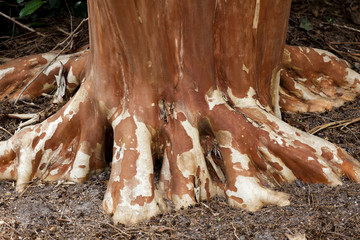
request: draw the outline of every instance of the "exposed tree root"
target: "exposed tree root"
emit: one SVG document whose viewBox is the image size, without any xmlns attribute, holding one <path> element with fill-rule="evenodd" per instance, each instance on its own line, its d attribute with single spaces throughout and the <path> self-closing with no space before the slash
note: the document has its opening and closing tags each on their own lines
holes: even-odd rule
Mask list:
<svg viewBox="0 0 360 240">
<path fill-rule="evenodd" d="M 109 146 L 105 138 L 111 137 L 108 130 L 112 127 L 114 136 L 112 170 L 107 191 L 104 198 L 104 207 L 107 212 L 114 214 L 114 221 L 129 224 L 136 223 L 167 210 L 163 199 L 170 199 L 177 208 L 185 207 L 218 195 L 226 196 L 231 205 L 254 211 L 269 203 L 283 206 L 290 203 L 286 194 L 270 190 L 274 185 L 299 179 L 308 182 L 322 182 L 334 185 L 341 184 L 340 176 L 345 175 L 359 182 L 359 164 L 341 149 L 326 141 L 293 128 L 269 113 L 254 100 L 254 91 L 250 89 L 247 98 L 240 99 L 232 98 L 233 106 L 229 105 L 219 90 L 209 90 L 203 100 L 208 108 L 198 110 L 199 114 L 194 114 L 183 104 L 177 103 L 152 105 L 154 117 L 149 117 L 161 123 L 158 128 L 153 126 L 142 114 L 130 107 L 123 107 L 112 110 L 104 110 L 99 101 L 93 99 L 89 84 L 85 84 L 70 102 L 60 111 L 42 123 L 35 126 L 25 128 L 7 141 L 0 143 L 1 178 L 17 180 L 16 189 L 21 192 L 32 179 L 57 180 L 61 179 L 77 182 L 84 181 L 91 173 L 106 168 L 105 151 Z M 159 179 L 155 178 L 154 164 L 161 159 L 162 165 Z M 207 159 L 209 153 L 218 167 L 217 171 Z M 225 181 L 221 179 L 216 171 L 223 173 Z"/>
<path fill-rule="evenodd" d="M 282 63 L 280 97 L 281 95 L 280 105 L 283 110 L 293 112 L 323 112 L 342 105 L 347 101 L 353 100 L 360 93 L 360 74 L 350 69 L 349 65 L 345 61 L 338 58 L 331 53 L 326 51 L 317 49 L 304 47 L 286 46 L 284 52 Z"/>
<path fill-rule="evenodd" d="M 198 102 L 196 106 L 189 99 L 184 102 L 149 101 L 139 106 L 130 106 L 124 102 L 112 110 L 105 107 L 103 97 L 94 94 L 93 81 L 87 81 L 71 101 L 57 113 L 40 124 L 25 128 L 7 141 L 0 143 L 0 178 L 17 180 L 16 189 L 21 192 L 29 182 L 36 178 L 46 180 L 64 180 L 78 182 L 86 180 L 89 175 L 106 167 L 105 153 L 109 151 L 109 138 L 113 137 L 113 149 L 112 172 L 104 199 L 104 208 L 108 213 L 113 214 L 115 222 L 130 224 L 145 220 L 167 209 L 164 199 L 171 199 L 176 208 L 186 207 L 217 195 L 226 196 L 231 205 L 254 211 L 269 203 L 283 206 L 289 204 L 288 195 L 270 190 L 274 185 L 299 179 L 310 183 L 322 182 L 334 185 L 341 184 L 341 176 L 345 175 L 359 182 L 359 163 L 341 149 L 326 141 L 293 128 L 276 117 L 256 101 L 255 92 L 251 87 L 246 98 L 236 98 L 228 88 L 229 101 L 224 98 L 224 94 L 218 90 L 210 89 Z M 288 77 L 292 73 L 302 74 L 292 56 L 288 71 L 283 69 L 282 76 L 285 84 L 297 79 Z M 323 110 L 339 103 L 328 100 L 329 104 L 310 108 L 309 102 L 296 109 L 281 105 L 285 109 L 293 111 Z M 70 74 L 79 55 L 73 55 L 58 59 L 58 65 L 50 66 L 50 73 L 55 75 L 62 59 L 71 59 L 65 64 L 69 69 Z M 7 68 L 3 68 L 2 76 L 12 80 L 17 76 L 7 75 L 18 71 Z M 317 54 L 317 50 L 288 47 L 286 51 L 296 51 Z M 15 93 L 21 87 L 12 85 L 11 90 L 2 91 L 4 95 L 17 97 Z M 334 87 L 326 96 L 335 99 L 338 95 L 340 90 Z M 54 85 L 45 74 L 38 84 Z M 40 57 L 20 60 L 23 64 L 27 62 L 30 67 L 36 65 L 30 64 Z M 161 162 L 161 170 L 159 178 L 154 170 L 157 161 Z M 39 95 L 41 91 L 36 92 L 33 86 L 27 96 Z M 322 78 L 318 76 L 306 75 L 307 79 L 324 79 L 321 73 Z M 341 102 L 354 96 L 343 93 Z M 338 60 L 331 56 L 332 64 L 338 64 Z M 289 100 L 289 94 L 285 95 L 283 89 L 282 98 Z M 357 80 L 351 80 L 351 86 L 357 86 Z M 309 89 L 313 90 L 316 85 L 311 82 Z M 304 88 L 295 93 L 305 94 Z M 324 81 L 316 83 L 324 87 Z M 78 66 L 84 66 L 81 59 Z M 142 112 L 138 109 L 147 109 Z M 351 70 L 345 69 L 352 74 Z"/>
<path fill-rule="evenodd" d="M 71 94 L 77 89 L 84 77 L 84 66 L 88 57 L 88 49 L 74 54 L 63 55 L 59 56 L 53 63 L 44 70 L 43 69 L 49 62 L 53 60 L 57 53 L 48 53 L 24 57 L 7 62 L 6 64 L 0 65 L 0 99 L 15 100 L 27 84 L 39 73 L 43 70 L 43 72 L 37 78 L 26 90 L 22 95 L 20 99 L 32 99 L 40 96 L 44 93 L 52 93 L 56 88 L 56 84 L 55 75 L 59 74 L 62 65 L 64 65 L 66 80 L 66 89 L 67 95 Z"/>
<path fill-rule="evenodd" d="M 57 113 L 38 125 L 27 127 L 20 131 L 7 141 L 0 142 L 0 179 L 7 179 L 16 180 L 16 189 L 21 192 L 29 182 L 35 178 L 53 181 L 62 179 L 77 182 L 85 181 L 90 174 L 106 167 L 106 163 L 104 162 L 106 122 L 99 113 L 99 110 L 92 104 L 85 85 L 69 103 L 65 106 Z M 89 127 L 97 130 L 95 132 L 87 131 Z M 92 120 L 87 122 L 87 116 L 91 116 Z"/>
<path fill-rule="evenodd" d="M 165 199 L 171 200 L 177 208 L 186 207 L 217 195 L 226 196 L 231 205 L 254 211 L 268 204 L 283 206 L 289 204 L 288 195 L 271 189 L 274 185 L 299 179 L 311 183 L 341 184 L 341 176 L 345 175 L 360 182 L 360 164 L 343 150 L 328 142 L 293 128 L 273 115 L 278 110 L 279 67 L 285 40 L 290 1 L 185 1 L 153 2 L 150 8 L 149 2 L 89 1 L 91 51 L 85 67 L 86 55 L 67 56 L 68 83 L 79 84 L 83 71 L 87 79 L 73 98 L 57 113 L 40 124 L 25 128 L 6 141 L 0 143 L 0 178 L 17 180 L 17 190 L 21 191 L 34 178 L 49 180 L 63 179 L 76 182 L 84 181 L 90 174 L 106 167 L 106 153 L 112 153 L 111 174 L 103 203 L 105 211 L 112 215 L 116 223 L 133 224 L 159 214 L 167 208 Z M 325 97 L 331 100 L 325 107 L 335 106 L 335 97 L 341 95 L 342 99 L 350 99 L 353 95 L 341 91 L 339 85 L 357 88 L 358 78 L 347 79 L 349 69 L 336 58 L 314 49 L 288 47 L 284 54 L 283 89 L 283 108 L 288 107 L 293 93 L 302 101 L 315 91 L 319 96 L 314 103 L 309 101 L 288 110 L 296 111 L 321 110 L 319 102 Z M 17 77 L 23 81 L 26 71 L 31 75 L 35 67 L 46 64 L 46 56 L 18 60 L 18 65 L 4 66 L 0 72 L 1 82 L 16 78 L 15 73 L 25 71 Z M 48 72 L 55 75 L 61 66 L 60 59 L 47 71 L 29 96 L 37 95 L 56 81 L 47 77 Z M 21 87 L 10 83 L 0 95 L 12 97 Z M 298 82 L 298 76 L 302 76 L 304 81 L 300 88 Z M 325 77 L 335 72 L 334 80 Z M 155 171 L 156 165 L 161 165 L 160 172 Z M 307 104 L 311 103 L 318 107 L 312 109 Z M 120 9 L 127 9 L 119 15 Z"/>
</svg>

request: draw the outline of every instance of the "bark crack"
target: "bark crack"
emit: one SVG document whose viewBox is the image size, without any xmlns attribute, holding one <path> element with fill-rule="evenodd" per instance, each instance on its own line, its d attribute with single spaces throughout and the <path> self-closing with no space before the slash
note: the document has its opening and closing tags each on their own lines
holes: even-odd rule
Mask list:
<svg viewBox="0 0 360 240">
<path fill-rule="evenodd" d="M 143 22 L 140 14 L 139 11 L 137 4 L 137 2 L 138 1 L 134 0 L 134 4 L 136 11 L 136 12 L 138 19 L 139 23 L 142 24 Z"/>
<path fill-rule="evenodd" d="M 159 100 L 158 104 L 159 108 L 159 114 L 160 119 L 164 121 L 165 125 L 166 124 L 169 122 L 170 118 L 173 118 L 174 110 L 174 103 L 167 103 L 164 98 L 160 100 Z"/>
<path fill-rule="evenodd" d="M 254 120 L 248 116 L 248 115 L 243 112 L 233 104 L 231 100 L 228 99 L 224 93 L 223 94 L 223 98 L 226 104 L 233 110 L 238 113 L 245 118 L 248 122 L 253 123 L 259 127 L 259 128 L 263 128 L 263 125 L 259 122 L 255 120 Z"/>
</svg>

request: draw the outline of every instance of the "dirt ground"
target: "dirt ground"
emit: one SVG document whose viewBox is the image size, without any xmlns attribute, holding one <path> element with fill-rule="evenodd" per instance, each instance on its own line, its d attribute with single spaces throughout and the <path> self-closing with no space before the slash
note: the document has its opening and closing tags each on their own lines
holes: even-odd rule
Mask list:
<svg viewBox="0 0 360 240">
<path fill-rule="evenodd" d="M 180 211 L 170 211 L 136 226 L 128 227 L 120 225 L 114 226 L 110 217 L 103 212 L 102 201 L 110 173 L 109 169 L 83 184 L 75 184 L 34 182 L 21 194 L 14 191 L 14 182 L 0 182 L 0 239 L 175 239 L 287 239 L 297 234 L 308 239 L 360 239 L 360 185 L 345 178 L 343 186 L 331 187 L 321 184 L 306 184 L 299 181 L 289 184 L 278 186 L 277 190 L 291 194 L 291 205 L 284 207 L 268 206 L 256 212 L 248 212 L 230 207 L 223 198 L 217 198 Z M 294 45 L 301 45 L 326 49 L 347 60 L 355 69 L 360 70 L 360 1 L 320 0 L 299 1 L 293 1 L 287 43 Z M 314 134 L 338 144 L 360 160 L 360 142 L 359 138 L 360 128 L 360 97 L 342 107 L 322 114 L 283 114 L 283 119 L 306 132 L 328 123 L 334 123 L 330 126 Z M 48 35 L 43 37 L 25 31 L 14 37 L 0 37 L 0 61 L 4 62 L 8 59 L 30 54 L 49 51 L 71 31 L 68 19 L 56 17 L 45 27 L 35 29 Z M 33 104 L 22 102 L 16 106 L 6 102 L 0 102 L 0 126 L 13 134 L 21 120 L 7 117 L 8 113 L 38 112 L 45 109 L 49 115 L 59 107 L 51 105 L 46 98 L 35 99 Z M 87 43 L 86 25 L 74 39 L 73 49 Z M 0 129 L 0 140 L 5 140 L 11 136 L 5 131 Z M 341 120 L 347 120 L 347 125 L 336 123 Z M 79 23 L 80 19 L 73 19 L 74 26 Z"/>
</svg>

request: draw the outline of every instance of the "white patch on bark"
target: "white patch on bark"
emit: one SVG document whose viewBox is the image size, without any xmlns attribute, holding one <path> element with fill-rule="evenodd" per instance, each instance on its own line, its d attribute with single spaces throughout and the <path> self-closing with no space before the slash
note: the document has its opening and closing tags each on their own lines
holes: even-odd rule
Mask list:
<svg viewBox="0 0 360 240">
<path fill-rule="evenodd" d="M 47 171 L 49 166 L 54 162 L 56 161 L 63 147 L 63 144 L 60 144 L 57 149 L 54 150 L 54 151 L 51 149 L 44 149 L 37 173 L 37 177 L 42 178 L 40 177 L 44 177 L 45 172 Z M 68 159 L 63 161 L 63 164 L 70 163 L 72 159 Z M 54 170 L 49 173 L 50 175 L 54 175 L 58 173 L 58 171 L 54 171 Z M 45 164 L 45 167 L 41 170 L 40 171 L 40 167 L 44 164 Z M 54 169 L 57 170 L 59 169 Z"/>
<path fill-rule="evenodd" d="M 108 112 L 107 117 L 107 118 L 109 121 L 111 117 L 116 113 L 118 108 L 116 107 L 111 108 L 113 109 L 108 109 L 103 101 L 99 101 L 99 105 L 101 109 L 106 111 Z"/>
<path fill-rule="evenodd" d="M 205 188 L 205 185 L 207 181 L 209 182 L 208 189 L 211 196 L 214 196 L 218 191 L 214 185 L 212 181 L 209 173 L 207 167 L 205 159 L 200 142 L 198 129 L 192 126 L 187 119 L 185 121 L 181 121 L 181 124 L 189 137 L 192 141 L 193 148 L 188 151 L 181 154 L 177 156 L 177 163 L 178 167 L 181 171 L 184 177 L 188 178 L 191 176 L 195 177 L 195 186 L 192 183 L 190 191 L 194 187 L 199 187 L 199 197 L 198 201 L 202 200 L 207 199 L 207 192 Z M 196 176 L 196 172 L 198 167 L 200 167 L 200 171 L 199 176 Z M 181 206 L 181 203 L 174 201 L 175 205 Z"/>
<path fill-rule="evenodd" d="M 88 96 L 87 90 L 84 88 L 80 88 L 78 92 L 77 92 L 75 96 L 72 100 L 70 104 L 70 105 L 67 106 L 64 112 L 64 117 L 68 119 L 70 121 L 75 114 L 78 113 L 80 104 L 86 101 Z"/>
<path fill-rule="evenodd" d="M 77 85 L 71 88 L 70 88 L 68 83 L 67 88 L 67 89 L 72 92 L 79 84 L 79 81 L 75 75 L 73 74 L 72 67 L 70 67 L 70 69 L 67 75 L 67 82 L 73 84 Z"/>
<path fill-rule="evenodd" d="M 360 78 L 360 74 L 349 68 L 347 68 L 346 71 L 347 71 L 347 75 L 346 75 L 345 79 L 348 83 L 349 86 L 355 87 L 355 89 L 354 90 L 358 92 L 360 91 L 360 83 L 359 85 Z M 357 80 L 356 86 L 352 86 L 355 84 L 355 80 Z"/>
<path fill-rule="evenodd" d="M 88 152 L 90 147 L 88 143 L 86 141 L 82 142 L 81 142 L 80 146 L 76 154 L 76 155 L 72 168 L 70 172 L 70 179 L 75 182 L 78 182 L 78 179 L 82 180 L 86 177 L 89 172 L 89 169 L 90 155 L 86 153 L 85 152 Z M 85 151 L 84 153 L 83 150 Z"/>
<path fill-rule="evenodd" d="M 45 53 L 40 56 L 48 61 L 46 62 L 49 62 L 57 55 L 53 53 Z"/>
<path fill-rule="evenodd" d="M 183 68 L 184 70 L 183 61 L 184 48 L 183 33 L 183 28 L 181 24 L 180 29 L 180 48 L 179 45 L 178 40 L 179 39 L 175 38 L 175 42 L 176 52 L 180 54 L 178 54 L 177 53 L 176 58 L 178 69 L 179 74 L 178 78 L 178 82 L 179 81 L 183 79 Z"/>
<path fill-rule="evenodd" d="M 296 96 L 305 100 L 316 100 L 324 98 L 327 98 L 327 96 L 323 93 L 322 92 L 317 95 L 312 92 L 306 87 L 304 85 L 297 83 L 299 82 L 294 81 L 294 87 L 301 93 L 294 92 L 294 93 Z M 299 80 L 298 78 L 297 80 Z"/>
<path fill-rule="evenodd" d="M 237 191 L 226 190 L 226 193 L 229 198 L 229 204 L 237 206 L 244 207 L 244 204 L 246 204 L 246 209 L 251 211 L 255 211 L 261 208 L 263 205 L 268 204 L 283 206 L 289 205 L 290 203 L 288 199 L 288 195 L 284 193 L 275 191 L 262 187 L 258 181 L 258 179 L 254 177 L 246 177 L 239 174 L 236 178 L 235 188 L 236 186 Z M 243 199 L 243 203 L 240 203 L 235 200 L 230 198 L 232 196 Z"/>
<path fill-rule="evenodd" d="M 54 88 L 54 84 L 44 83 L 46 84 L 43 84 L 42 90 L 45 91 L 49 89 L 53 89 Z"/>
<path fill-rule="evenodd" d="M 309 79 L 305 78 L 302 78 L 298 77 L 297 76 L 296 81 L 305 82 Z"/>
<path fill-rule="evenodd" d="M 173 194 L 172 197 L 172 201 L 174 202 L 176 210 L 177 209 L 179 209 L 183 207 L 187 207 L 196 203 L 194 201 L 188 194 L 185 194 L 181 196 L 179 196 L 175 194 Z"/>
<path fill-rule="evenodd" d="M 111 194 L 111 190 L 111 186 L 108 186 L 109 189 L 110 187 L 110 189 L 107 190 L 104 196 L 103 205 L 106 210 L 110 213 L 112 213 L 114 208 L 113 204 L 113 200 Z"/>
<path fill-rule="evenodd" d="M 195 158 L 196 158 L 191 150 L 187 152 L 185 152 L 177 156 L 177 165 L 182 174 L 185 178 L 189 178 L 191 176 L 195 175 L 196 167 L 195 162 Z"/>
<path fill-rule="evenodd" d="M 335 60 L 340 61 L 340 59 L 335 55 L 330 52 L 329 52 L 325 50 L 315 48 L 311 48 L 320 55 L 324 57 L 323 58 L 324 62 L 330 62 L 331 60 L 331 58 Z"/>
<path fill-rule="evenodd" d="M 258 25 L 260 10 L 260 0 L 256 0 L 256 5 L 255 12 L 253 20 L 253 29 L 257 29 Z"/>
<path fill-rule="evenodd" d="M 160 213 L 160 208 L 164 206 L 163 200 L 158 192 L 154 187 L 153 182 L 150 182 L 150 177 L 153 172 L 153 163 L 150 144 L 151 142 L 151 134 L 150 132 L 144 123 L 139 121 L 134 116 L 134 121 L 137 127 L 135 133 L 137 141 L 137 147 L 134 151 L 139 153 L 138 159 L 136 161 L 136 173 L 133 179 L 125 181 L 125 185 L 120 191 L 120 197 L 118 205 L 114 207 L 111 194 L 111 190 L 108 190 L 104 200 L 104 205 L 111 211 L 115 207 L 116 209 L 114 213 L 114 221 L 127 224 L 137 223 L 138 222 L 151 217 Z M 145 203 L 143 206 L 131 203 L 138 197 L 151 197 L 154 191 L 154 199 L 149 203 Z"/>
<path fill-rule="evenodd" d="M 4 156 L 7 151 L 11 151 L 13 149 L 13 145 L 11 141 L 1 141 L 0 144 L 0 159 Z M 11 172 L 14 171 L 15 173 L 15 167 L 17 160 L 18 162 L 18 157 L 16 156 L 14 160 L 14 163 L 5 170 L 6 171 L 0 174 L 0 179 L 8 179 L 8 180 L 12 179 L 11 176 Z"/>
<path fill-rule="evenodd" d="M 117 116 L 111 124 L 114 130 L 116 128 L 121 121 L 126 119 L 131 116 L 130 115 L 130 114 L 128 110 L 124 108 L 123 108 L 121 113 Z"/>
<path fill-rule="evenodd" d="M 261 153 L 266 159 L 266 160 L 270 162 L 279 164 L 282 168 L 282 170 L 276 170 L 286 181 L 291 182 L 297 179 L 296 178 L 296 177 L 290 169 L 285 165 L 281 159 L 269 152 L 268 148 L 264 147 L 260 147 L 259 150 Z"/>
<path fill-rule="evenodd" d="M 205 99 L 208 104 L 210 110 L 211 110 L 217 105 L 225 104 L 225 101 L 222 95 L 222 93 L 221 91 L 216 89 L 216 90 L 211 89 L 206 93 L 205 98 Z"/>
<path fill-rule="evenodd" d="M 163 180 L 159 182 L 159 190 L 160 188 L 163 192 L 165 190 L 164 181 L 171 181 L 171 179 L 170 166 L 169 161 L 166 150 L 164 150 L 163 159 L 163 161 L 161 171 L 161 180 Z"/>
<path fill-rule="evenodd" d="M 114 212 L 113 219 L 115 223 L 131 224 L 135 224 L 141 221 L 143 221 L 152 217 L 155 216 L 160 213 L 162 209 L 165 209 L 165 204 L 164 204 L 160 194 L 157 190 L 155 190 L 154 195 L 154 199 L 151 203 L 146 203 L 142 206 L 138 205 L 129 205 L 118 204 L 116 207 L 115 214 Z M 106 200 L 108 205 L 109 204 L 113 204 L 112 200 Z"/>
<path fill-rule="evenodd" d="M 59 168 L 57 168 L 52 170 L 51 170 L 49 174 L 52 175 L 57 175 L 59 172 Z"/>
<path fill-rule="evenodd" d="M 153 188 L 152 184 L 149 180 L 152 173 L 153 175 L 153 163 L 150 144 L 151 140 L 151 135 L 149 131 L 144 123 L 140 122 L 134 116 L 134 121 L 137 127 L 135 132 L 137 141 L 137 148 L 133 150 L 139 153 L 138 159 L 136 161 L 136 175 L 134 176 L 134 180 L 136 179 L 137 185 L 133 188 L 131 188 L 125 184 L 124 188 L 120 190 L 122 198 L 123 199 L 122 204 L 128 204 L 129 207 L 133 207 L 130 203 L 136 199 L 136 197 L 151 197 Z"/>
<path fill-rule="evenodd" d="M 330 62 L 332 60 L 328 57 L 330 56 L 325 56 L 324 55 L 323 60 L 325 63 L 327 62 Z"/>
<path fill-rule="evenodd" d="M 61 55 L 46 69 L 45 69 L 43 73 L 47 76 L 51 73 L 50 72 L 56 68 L 61 67 L 61 64 L 65 65 L 68 61 L 72 55 L 70 54 L 68 55 Z M 53 54 L 47 53 L 42 55 L 42 57 L 46 59 L 48 62 L 52 60 L 55 55 Z"/>
<path fill-rule="evenodd" d="M 246 67 L 244 63 L 242 66 L 242 70 L 246 72 L 248 75 L 249 71 L 249 68 Z"/>
<path fill-rule="evenodd" d="M 334 175 L 334 173 L 331 168 L 323 168 L 323 174 L 324 172 L 325 176 L 329 176 Z M 342 183 L 340 179 L 338 179 L 338 182 L 335 182 L 333 181 L 332 185 L 342 185 Z"/>
<path fill-rule="evenodd" d="M 263 130 L 269 132 L 269 136 L 271 140 L 276 141 L 279 145 L 284 146 L 291 146 L 295 148 L 299 148 L 294 141 L 298 141 L 303 143 L 314 149 L 316 151 L 315 156 L 318 158 L 316 159 L 323 167 L 323 171 L 331 185 L 340 185 L 341 183 L 339 178 L 331 169 L 330 165 L 326 162 L 322 156 L 322 147 L 327 147 L 334 155 L 332 161 L 340 165 L 344 162 L 338 157 L 337 153 L 338 147 L 331 143 L 323 139 L 299 130 L 280 120 L 271 114 L 264 111 L 262 111 L 266 118 L 271 122 L 277 123 L 278 129 L 281 129 L 281 137 L 276 130 L 270 128 L 269 125 L 263 125 Z M 260 109 L 254 111 L 261 111 Z"/>
<path fill-rule="evenodd" d="M 281 119 L 281 114 L 279 102 L 280 98 L 279 90 L 280 88 L 280 71 L 282 70 L 277 70 L 276 68 L 272 70 L 271 88 L 272 104 L 274 109 L 273 110 L 276 116 L 280 119 Z"/>
<path fill-rule="evenodd" d="M 257 106 L 255 99 L 256 94 L 255 90 L 251 87 L 250 87 L 247 94 L 247 97 L 242 98 L 238 98 L 233 95 L 231 88 L 228 88 L 227 91 L 230 98 L 234 103 L 235 106 L 241 108 L 248 108 Z"/>
<path fill-rule="evenodd" d="M 65 96 L 66 86 L 66 80 L 64 74 L 64 68 L 62 64 L 61 66 L 58 75 L 55 75 L 56 84 L 57 86 L 56 91 L 53 97 L 53 102 L 55 103 L 59 103 L 63 102 L 63 97 Z"/>
<path fill-rule="evenodd" d="M 134 116 L 134 120 L 137 127 L 136 132 L 137 143 L 138 143 L 136 151 L 139 152 L 139 156 L 136 162 L 136 175 L 135 177 L 139 182 L 135 188 L 133 193 L 137 193 L 137 196 L 148 197 L 152 196 L 153 183 L 149 182 L 150 176 L 153 172 L 153 168 L 154 169 L 150 143 L 151 143 L 151 136 L 150 132 L 144 123 L 140 122 Z"/>
<path fill-rule="evenodd" d="M 219 144 L 220 147 L 229 149 L 231 152 L 231 160 L 233 164 L 240 163 L 241 165 L 241 169 L 235 169 L 238 170 L 249 170 L 249 167 L 250 159 L 247 154 L 243 154 L 241 153 L 232 146 L 232 134 L 228 131 L 222 130 L 215 133 L 218 140 L 221 141 Z"/>
<path fill-rule="evenodd" d="M 21 191 L 27 185 L 30 180 L 31 174 L 33 170 L 33 164 L 32 160 L 35 159 L 36 153 L 44 149 L 45 142 L 51 138 L 55 132 L 58 126 L 62 121 L 61 116 L 53 122 L 44 121 L 41 126 L 40 124 L 41 129 L 40 133 L 36 133 L 36 131 L 31 130 L 25 134 L 22 138 L 17 140 L 14 144 L 17 145 L 20 150 L 19 157 L 18 155 L 19 162 L 17 167 L 18 177 L 16 185 L 16 190 Z M 44 132 L 47 134 L 41 139 L 39 141 L 33 150 L 32 144 L 35 137 L 39 136 Z"/>
<path fill-rule="evenodd" d="M 122 146 L 118 146 L 115 142 L 114 144 L 115 152 L 114 151 L 112 163 L 113 164 L 123 159 L 124 153 L 126 149 L 125 147 L 125 143 L 122 144 Z M 116 156 L 120 155 L 119 156 L 119 157 Z"/>
<path fill-rule="evenodd" d="M 16 67 L 12 67 L 8 68 L 5 69 L 1 70 L 0 71 L 0 80 L 6 75 L 10 73 L 13 73 L 15 68 Z"/>
</svg>

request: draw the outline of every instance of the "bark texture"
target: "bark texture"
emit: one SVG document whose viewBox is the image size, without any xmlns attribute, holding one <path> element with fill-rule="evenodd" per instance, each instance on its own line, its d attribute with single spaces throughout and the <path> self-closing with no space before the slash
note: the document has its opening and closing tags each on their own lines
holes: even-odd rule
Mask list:
<svg viewBox="0 0 360 240">
<path fill-rule="evenodd" d="M 170 199 L 178 209 L 218 195 L 226 196 L 231 205 L 254 211 L 266 204 L 287 205 L 289 201 L 286 194 L 270 190 L 275 184 L 300 179 L 307 182 L 322 182 L 334 185 L 342 183 L 340 177 L 344 174 L 359 182 L 359 163 L 337 146 L 291 127 L 279 119 L 279 89 L 280 71 L 291 1 L 276 0 L 220 1 L 101 1 L 89 0 L 90 50 L 84 69 L 85 82 L 76 94 L 63 109 L 39 125 L 26 128 L 7 141 L 0 143 L 0 178 L 17 180 L 17 189 L 21 190 L 33 179 L 84 181 L 90 174 L 106 167 L 106 154 L 112 151 L 111 174 L 103 204 L 106 212 L 113 214 L 114 221 L 128 224 L 137 223 L 166 210 L 165 199 Z M 158 175 L 154 169 L 156 165 L 162 166 Z"/>
<path fill-rule="evenodd" d="M 40 74 L 36 79 L 21 95 L 21 99 L 32 99 L 40 96 L 44 93 L 52 93 L 56 88 L 55 76 L 59 73 L 61 68 L 63 68 L 63 73 L 66 78 L 66 90 L 68 95 L 74 92 L 78 87 L 84 78 L 85 74 L 84 68 L 88 58 L 89 50 L 84 50 L 75 54 L 61 55 L 55 59 L 57 53 L 50 53 L 35 55 L 24 57 L 10 61 L 6 64 L 0 65 L 0 99 L 16 100 L 26 85 L 30 82 L 40 73 Z"/>
<path fill-rule="evenodd" d="M 283 110 L 293 112 L 323 112 L 342 105 L 347 101 L 353 100 L 360 93 L 360 75 L 351 69 L 348 63 L 343 60 L 339 59 L 331 53 L 323 50 L 304 47 L 287 46 L 284 51 L 282 63 L 280 101 L 280 105 Z"/>
<path fill-rule="evenodd" d="M 354 100 L 355 97 L 359 95 L 360 90 L 359 83 L 360 75 L 351 69 L 348 63 L 327 51 L 305 47 L 298 47 L 285 45 L 281 64 L 280 77 L 279 97 L 277 94 L 278 76 L 275 77 L 273 98 L 273 104 L 275 107 L 279 103 L 282 111 L 293 112 L 323 112 L 342 105 L 346 102 Z M 10 61 L 6 64 L 0 65 L 0 100 L 6 100 L 15 101 L 18 97 L 26 85 L 33 80 L 38 73 L 42 72 L 36 80 L 21 94 L 20 99 L 30 100 L 45 94 L 52 94 L 57 87 L 56 79 L 63 65 L 65 71 L 62 73 L 66 80 L 66 96 L 70 96 L 77 90 L 79 86 L 84 80 L 84 70 L 89 54 L 88 49 L 74 54 L 63 55 L 52 61 L 57 53 L 50 53 L 30 56 Z M 280 118 L 280 113 L 279 108 L 275 108 L 276 115 Z"/>
</svg>

